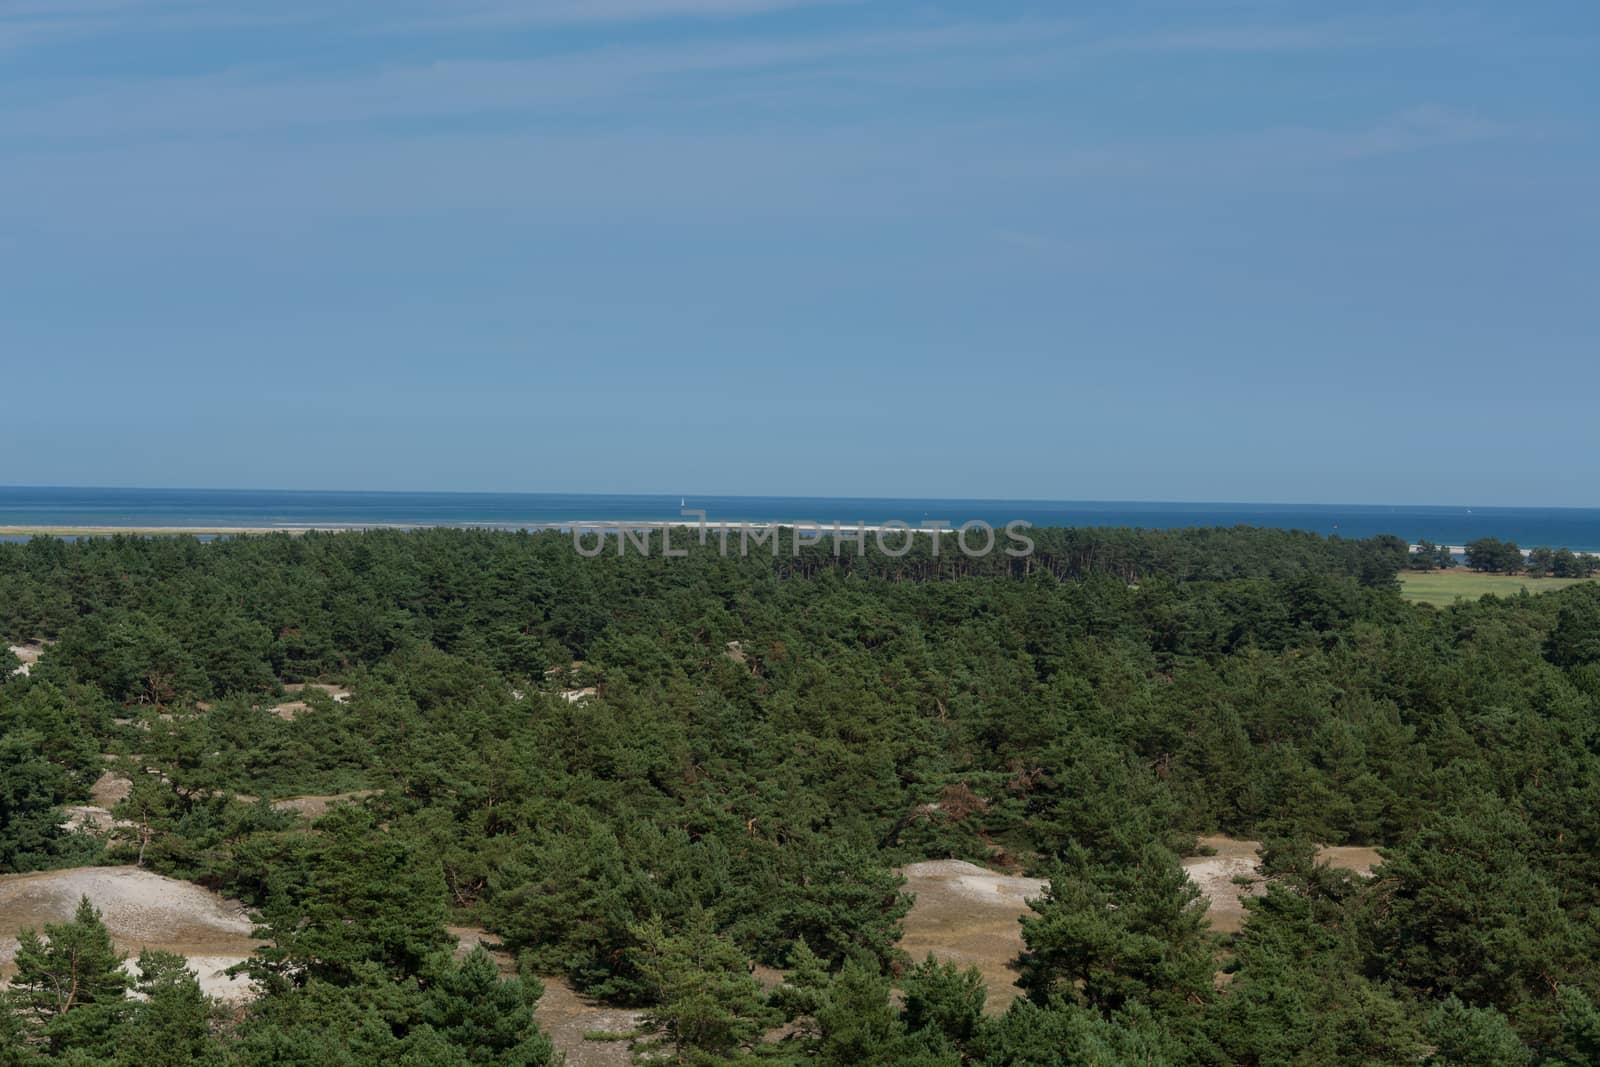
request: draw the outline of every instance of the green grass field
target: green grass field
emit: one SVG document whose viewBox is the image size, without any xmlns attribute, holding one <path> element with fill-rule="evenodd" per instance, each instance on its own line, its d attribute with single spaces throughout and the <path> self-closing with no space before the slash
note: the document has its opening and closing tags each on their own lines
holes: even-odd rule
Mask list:
<svg viewBox="0 0 1600 1067">
<path fill-rule="evenodd" d="M 1402 594 L 1406 599 L 1445 607 L 1458 599 L 1475 599 L 1486 594 L 1510 596 L 1525 588 L 1531 593 L 1547 592 L 1565 588 L 1582 581 L 1592 581 L 1596 579 L 1565 579 L 1483 574 L 1458 567 L 1448 571 L 1417 572 L 1401 571 Z"/>
</svg>

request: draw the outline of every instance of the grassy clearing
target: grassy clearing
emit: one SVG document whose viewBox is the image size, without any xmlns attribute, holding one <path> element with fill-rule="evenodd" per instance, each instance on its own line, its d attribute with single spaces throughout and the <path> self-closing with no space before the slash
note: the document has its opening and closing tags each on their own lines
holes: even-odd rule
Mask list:
<svg viewBox="0 0 1600 1067">
<path fill-rule="evenodd" d="M 1445 607 L 1459 599 L 1475 599 L 1484 595 L 1515 596 L 1522 588 L 1533 594 L 1566 588 L 1587 579 L 1535 578 L 1524 576 L 1486 574 L 1469 571 L 1463 567 L 1446 571 L 1417 572 L 1407 571 L 1401 572 L 1402 594 L 1406 599 Z"/>
</svg>

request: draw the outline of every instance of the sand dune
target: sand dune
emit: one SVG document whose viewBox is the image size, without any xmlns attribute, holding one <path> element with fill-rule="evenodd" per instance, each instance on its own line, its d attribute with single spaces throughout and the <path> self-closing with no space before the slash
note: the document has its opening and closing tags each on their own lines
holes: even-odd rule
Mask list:
<svg viewBox="0 0 1600 1067">
<path fill-rule="evenodd" d="M 8 979 L 13 972 L 18 932 L 29 928 L 41 930 L 44 924 L 70 921 L 82 896 L 87 896 L 100 912 L 117 947 L 130 955 L 129 968 L 140 950 L 147 947 L 184 954 L 208 994 L 226 1000 L 245 1000 L 252 994 L 248 979 L 231 979 L 222 971 L 248 957 L 260 942 L 250 936 L 252 926 L 242 906 L 192 884 L 132 867 L 92 867 L 0 876 L 0 975 Z"/>
</svg>

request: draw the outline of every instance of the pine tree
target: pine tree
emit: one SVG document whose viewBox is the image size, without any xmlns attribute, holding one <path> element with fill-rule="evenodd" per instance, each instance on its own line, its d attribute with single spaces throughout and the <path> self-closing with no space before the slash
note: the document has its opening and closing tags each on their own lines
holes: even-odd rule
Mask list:
<svg viewBox="0 0 1600 1067">
<path fill-rule="evenodd" d="M 127 1007 L 124 995 L 130 984 L 130 977 L 120 969 L 125 957 L 117 952 L 97 910 L 85 896 L 81 898 L 72 921 L 61 924 L 45 924 L 43 937 L 33 930 L 21 931 L 15 959 L 16 971 L 9 994 L 33 1040 L 46 1042 L 52 1051 L 102 1044 Z"/>
<path fill-rule="evenodd" d="M 205 996 L 183 957 L 172 953 L 147 949 L 138 958 L 139 977 L 135 988 L 144 999 L 133 1008 L 130 1022 L 118 1042 L 118 1062 L 127 1067 L 186 1067 L 219 1062 L 221 1048 L 213 1042 L 210 1029 L 216 1006 Z"/>
<path fill-rule="evenodd" d="M 963 1046 L 972 1039 L 981 1020 L 986 993 L 981 974 L 975 966 L 964 969 L 949 961 L 939 962 L 930 953 L 924 962 L 913 966 L 902 979 L 903 1005 L 902 1018 L 910 1032 L 932 1030 L 941 1034 L 957 1046 Z"/>
<path fill-rule="evenodd" d="M 419 974 L 429 957 L 450 943 L 444 928 L 446 889 L 438 862 L 423 856 L 415 840 L 381 827 L 370 811 L 342 805 L 321 819 L 303 851 L 269 879 L 267 904 L 261 909 L 270 942 L 250 961 L 251 976 L 270 985 L 316 978 L 337 984 L 350 983 L 375 966 L 397 977 Z"/>
<path fill-rule="evenodd" d="M 535 980 L 530 988 L 520 977 L 502 979 L 491 956 L 479 945 L 458 965 L 449 966 L 436 976 L 424 995 L 423 1019 L 470 1063 L 487 1067 L 543 1067 L 554 1061 L 553 1047 L 534 1022 L 533 1007 L 543 990 Z"/>
<path fill-rule="evenodd" d="M 661 1044 L 670 1045 L 679 1063 L 703 1056 L 724 1056 L 755 1041 L 772 1018 L 759 984 L 749 972 L 748 961 L 736 947 L 717 935 L 709 914 L 700 910 L 690 916 L 681 934 L 668 933 L 658 916 L 636 926 L 633 932 L 638 944 L 638 967 L 657 1002 L 646 1012 L 647 1025 L 661 1036 Z"/>
<path fill-rule="evenodd" d="M 1133 869 L 1102 867 L 1080 861 L 1075 870 L 1064 866 L 1052 880 L 1045 896 L 1035 904 L 1036 915 L 1021 919 L 1027 948 L 1019 981 L 1035 1002 L 1045 1007 L 1062 997 L 1109 1015 L 1136 1001 L 1158 1009 L 1174 1009 L 1184 1002 L 1201 1003 L 1211 997 L 1212 953 L 1203 897 L 1170 852 L 1158 846 L 1146 846 Z"/>
<path fill-rule="evenodd" d="M 1429 1067 L 1524 1067 L 1532 1061 L 1532 1053 L 1520 1040 L 1503 1015 L 1490 1008 L 1472 1008 L 1452 995 L 1440 1004 L 1428 1017 L 1423 1032 L 1436 1049 L 1427 1061 Z"/>
</svg>

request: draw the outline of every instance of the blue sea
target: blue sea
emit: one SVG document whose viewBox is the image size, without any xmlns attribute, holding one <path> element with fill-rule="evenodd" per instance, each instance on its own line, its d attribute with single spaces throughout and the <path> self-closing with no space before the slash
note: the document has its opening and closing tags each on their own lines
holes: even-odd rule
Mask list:
<svg viewBox="0 0 1600 1067">
<path fill-rule="evenodd" d="M 710 521 L 823 522 L 866 523 L 982 520 L 998 527 L 1017 518 L 1038 526 L 1124 526 L 1152 528 L 1247 525 L 1302 530 L 1353 538 L 1383 534 L 1458 546 L 1483 535 L 1512 540 L 1524 547 L 1548 546 L 1600 552 L 1600 508 L 1560 508 L 1005 500 L 566 494 L 0 487 L 0 526 L 243 527 L 482 526 L 512 528 L 563 527 L 600 520 L 652 521 L 682 519 L 681 508 L 704 509 Z"/>
</svg>

